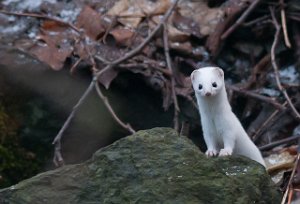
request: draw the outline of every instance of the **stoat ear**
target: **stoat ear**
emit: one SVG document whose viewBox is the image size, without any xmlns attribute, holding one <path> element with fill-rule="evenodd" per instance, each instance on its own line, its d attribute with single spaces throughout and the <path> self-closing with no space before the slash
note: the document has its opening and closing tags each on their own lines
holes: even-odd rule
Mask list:
<svg viewBox="0 0 300 204">
<path fill-rule="evenodd" d="M 217 67 L 216 68 L 219 76 L 223 78 L 224 77 L 224 73 L 222 69 Z"/>
<path fill-rule="evenodd" d="M 191 81 L 193 82 L 195 78 L 195 75 L 197 70 L 195 70 L 191 73 L 190 78 L 191 76 Z"/>
</svg>

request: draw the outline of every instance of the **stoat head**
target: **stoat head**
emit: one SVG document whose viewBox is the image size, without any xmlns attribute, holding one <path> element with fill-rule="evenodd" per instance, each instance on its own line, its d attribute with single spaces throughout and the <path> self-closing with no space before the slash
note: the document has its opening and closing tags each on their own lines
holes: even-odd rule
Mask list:
<svg viewBox="0 0 300 204">
<path fill-rule="evenodd" d="M 224 74 L 223 70 L 217 67 L 205 67 L 193 71 L 191 75 L 191 79 L 194 91 L 197 94 L 204 97 L 211 97 L 217 95 L 222 89 L 224 85 Z"/>
</svg>

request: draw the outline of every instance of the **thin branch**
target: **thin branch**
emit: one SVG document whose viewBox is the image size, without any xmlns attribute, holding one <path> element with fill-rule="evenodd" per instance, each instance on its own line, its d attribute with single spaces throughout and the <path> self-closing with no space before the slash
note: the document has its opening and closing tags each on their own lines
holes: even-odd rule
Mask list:
<svg viewBox="0 0 300 204">
<path fill-rule="evenodd" d="M 171 77 L 172 75 L 169 70 L 162 68 L 149 64 L 146 62 L 142 63 L 134 63 L 120 64 L 119 63 L 118 68 L 122 68 L 125 69 L 125 68 L 129 70 L 132 68 L 138 68 L 149 69 L 156 70 L 162 73 L 167 76 Z"/>
<path fill-rule="evenodd" d="M 105 64 L 110 64 L 111 62 L 105 59 L 101 56 L 97 55 L 94 56 L 94 57 Z"/>
<path fill-rule="evenodd" d="M 126 124 L 121 121 L 119 117 L 118 117 L 113 109 L 110 104 L 107 98 L 107 97 L 104 96 L 99 86 L 99 84 L 97 81 L 95 84 L 96 91 L 100 98 L 103 102 L 106 107 L 111 114 L 112 116 L 119 125 L 130 132 L 132 134 L 134 134 L 136 131 L 132 128 L 130 124 Z M 93 69 L 94 73 L 97 71 L 96 67 L 96 63 L 93 56 L 92 55 L 89 48 L 87 46 L 86 48 L 88 53 L 90 57 L 90 59 L 93 65 Z"/>
<path fill-rule="evenodd" d="M 260 100 L 264 102 L 272 105 L 277 109 L 282 110 L 284 110 L 287 109 L 275 100 L 272 98 L 262 95 L 258 94 L 254 92 L 238 88 L 238 87 L 231 85 L 226 84 L 226 87 L 240 94 L 254 98 Z"/>
<path fill-rule="evenodd" d="M 268 150 L 275 147 L 289 142 L 300 138 L 300 135 L 294 135 L 296 136 L 291 136 L 287 138 L 273 142 L 263 146 L 259 147 L 259 148 L 261 151 Z"/>
<path fill-rule="evenodd" d="M 112 62 L 111 63 L 112 66 L 114 66 L 134 56 L 140 52 L 151 40 L 154 36 L 160 29 L 167 20 L 168 18 L 171 14 L 177 4 L 179 0 L 175 0 L 171 6 L 167 11 L 160 22 L 148 36 L 141 44 L 134 49 L 127 53 L 122 57 Z M 96 75 L 97 77 L 103 73 L 104 72 L 100 72 L 96 73 Z"/>
<path fill-rule="evenodd" d="M 266 130 L 268 126 L 272 122 L 274 123 L 276 121 L 272 120 L 277 116 L 278 119 L 277 113 L 278 115 L 280 112 L 280 110 L 278 109 L 274 111 L 265 121 L 255 132 L 256 133 L 252 136 L 252 140 L 255 142 L 259 139 L 264 129 Z M 282 105 L 285 109 L 287 105 L 287 101 L 286 101 L 282 104 Z M 288 109 L 283 110 L 285 111 Z"/>
<path fill-rule="evenodd" d="M 164 45 L 164 49 L 167 65 L 167 67 L 169 71 L 173 77 L 171 77 L 172 89 L 173 96 L 175 107 L 175 108 L 179 113 L 180 109 L 179 108 L 177 99 L 175 89 L 175 82 L 173 70 L 172 68 L 172 64 L 169 52 L 168 36 L 168 32 L 166 24 L 164 24 L 164 30 L 163 37 Z"/>
<path fill-rule="evenodd" d="M 55 165 L 56 166 L 60 166 L 64 165 L 64 161 L 62 156 L 61 153 L 61 140 L 59 139 L 55 144 L 53 162 Z"/>
<path fill-rule="evenodd" d="M 8 15 L 23 16 L 27 17 L 31 17 L 45 19 L 49 20 L 54 21 L 67 26 L 71 28 L 75 31 L 80 34 L 81 32 L 79 28 L 78 28 L 74 25 L 68 22 L 66 22 L 58 18 L 53 17 L 45 15 L 34 13 L 23 13 L 13 12 L 2 10 L 0 10 L 0 14 L 1 13 Z"/>
<path fill-rule="evenodd" d="M 63 135 L 63 134 L 68 127 L 76 112 L 80 106 L 82 104 L 89 94 L 93 89 L 95 82 L 95 80 L 92 80 L 90 84 L 84 93 L 80 98 L 76 104 L 73 108 L 71 113 L 70 114 L 62 127 L 59 132 L 54 139 L 52 143 L 53 144 L 55 145 L 55 149 L 53 161 L 54 161 L 54 164 L 57 164 L 62 165 L 63 163 L 63 158 L 62 158 L 60 150 L 61 150 L 61 139 Z"/>
<path fill-rule="evenodd" d="M 271 55 L 269 54 L 267 54 L 259 60 L 257 64 L 255 65 L 251 71 L 251 75 L 250 76 L 247 80 L 247 82 L 243 84 L 242 88 L 246 90 L 255 87 L 260 87 L 261 84 L 265 82 L 265 78 L 267 74 L 267 70 L 269 69 L 269 64 L 271 64 Z"/>
<path fill-rule="evenodd" d="M 249 27 L 255 24 L 260 23 L 261 25 L 261 22 L 264 22 L 268 20 L 269 19 L 270 21 L 269 16 L 270 15 L 265 15 L 260 17 L 259 17 L 251 21 L 243 23 L 244 28 L 245 27 Z"/>
<path fill-rule="evenodd" d="M 233 25 L 222 34 L 221 39 L 223 40 L 229 36 L 235 29 L 243 23 L 248 16 L 260 2 L 260 0 L 254 0 L 250 6 L 248 8 L 240 17 Z"/>
<path fill-rule="evenodd" d="M 280 81 L 279 74 L 279 70 L 276 61 L 275 54 L 275 50 L 278 43 L 280 32 L 281 27 L 280 26 L 275 16 L 274 9 L 272 8 L 270 8 L 271 15 L 272 17 L 273 23 L 276 29 L 276 33 L 275 34 L 273 43 L 271 49 L 271 60 L 275 75 L 276 82 L 278 89 L 284 94 L 284 98 L 285 97 L 297 120 L 300 120 L 300 115 L 298 111 L 297 111 L 290 98 L 286 91 L 283 87 Z"/>
<path fill-rule="evenodd" d="M 291 174 L 286 190 L 282 199 L 282 200 L 281 204 L 285 204 L 286 199 L 289 193 L 293 179 L 298 165 L 300 157 L 300 153 L 298 153 L 297 156 L 296 161 Z"/>
<path fill-rule="evenodd" d="M 253 141 L 256 142 L 260 137 L 263 129 L 265 129 L 276 116 L 280 111 L 278 109 L 274 111 L 266 120 L 255 132 L 256 133 L 252 136 L 251 136 Z"/>
<path fill-rule="evenodd" d="M 99 96 L 102 100 L 104 103 L 104 104 L 111 114 L 112 116 L 119 125 L 130 132 L 132 134 L 134 134 L 136 131 L 132 128 L 130 124 L 126 123 L 128 124 L 123 123 L 120 119 L 116 114 L 112 108 L 107 98 L 107 97 L 104 96 L 100 88 L 98 83 L 96 83 L 95 86 L 97 92 Z"/>
<path fill-rule="evenodd" d="M 170 57 L 169 50 L 168 37 L 168 33 L 167 26 L 165 23 L 164 26 L 163 38 L 164 46 L 164 51 L 166 59 L 167 65 L 167 67 L 172 76 L 170 77 L 171 79 L 171 86 L 172 96 L 174 104 L 174 129 L 178 131 L 179 131 L 179 113 L 180 111 L 176 94 L 175 87 L 176 84 L 173 72 L 171 59 Z"/>
<path fill-rule="evenodd" d="M 171 14 L 177 4 L 179 0 L 175 0 L 171 6 L 165 14 L 161 21 L 145 40 L 137 47 L 128 53 L 124 56 L 112 62 L 108 62 L 106 66 L 101 70 L 97 72 L 95 72 L 93 78 L 88 87 L 80 98 L 79 100 L 73 108 L 72 111 L 57 135 L 53 141 L 54 146 L 55 144 L 54 163 L 54 164 L 59 165 L 63 164 L 63 159 L 61 155 L 61 139 L 64 132 L 66 130 L 74 116 L 79 107 L 84 101 L 95 86 L 96 84 L 96 90 L 98 85 L 97 83 L 99 76 L 108 70 L 120 63 L 134 56 L 139 52 L 147 45 L 157 32 L 167 20 L 168 18 Z M 34 17 L 47 18 L 47 16 L 42 16 L 36 15 L 38 16 L 32 16 Z M 102 61 L 102 57 L 96 56 L 94 57 Z M 130 126 L 126 126 L 128 130 L 130 127 L 133 133 L 134 131 Z M 69 26 L 73 28 L 71 24 Z M 95 64 L 94 60 L 92 63 Z M 98 93 L 99 95 L 99 91 L 97 91 Z M 100 92 L 101 94 L 101 89 Z"/>
<path fill-rule="evenodd" d="M 70 73 L 73 74 L 74 73 L 76 68 L 82 60 L 81 56 L 72 66 L 70 69 Z"/>
<path fill-rule="evenodd" d="M 291 45 L 288 35 L 286 20 L 286 18 L 284 6 L 284 0 L 280 0 L 281 8 L 281 22 L 283 30 L 284 37 L 285 43 L 288 48 L 291 48 Z"/>
</svg>

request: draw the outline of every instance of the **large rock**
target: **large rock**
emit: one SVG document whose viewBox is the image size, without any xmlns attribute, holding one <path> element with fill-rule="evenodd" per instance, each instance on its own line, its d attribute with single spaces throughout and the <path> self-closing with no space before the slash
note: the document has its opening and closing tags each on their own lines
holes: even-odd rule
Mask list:
<svg viewBox="0 0 300 204">
<path fill-rule="evenodd" d="M 67 165 L 56 170 L 43 173 L 9 188 L 0 191 L 0 203 L 40 204 L 56 204 L 63 203 L 82 204 L 87 203 L 91 204 L 106 203 L 192 203 L 216 203 L 220 204 L 225 203 L 231 204 L 236 203 L 279 203 L 279 196 L 264 168 L 259 164 L 246 158 L 236 157 L 212 158 L 208 159 L 201 153 L 197 147 L 186 138 L 178 136 L 176 132 L 168 128 L 157 128 L 149 130 L 141 131 L 118 141 L 111 145 L 96 152 L 91 160 L 77 165 Z"/>
</svg>

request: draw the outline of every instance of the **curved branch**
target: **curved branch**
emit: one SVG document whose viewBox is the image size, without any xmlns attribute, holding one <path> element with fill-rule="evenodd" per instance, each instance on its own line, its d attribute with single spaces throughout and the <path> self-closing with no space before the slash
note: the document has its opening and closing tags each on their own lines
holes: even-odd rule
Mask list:
<svg viewBox="0 0 300 204">
<path fill-rule="evenodd" d="M 278 89 L 282 92 L 288 103 L 295 116 L 298 121 L 300 120 L 300 115 L 299 113 L 293 104 L 288 94 L 287 93 L 286 89 L 282 86 L 279 75 L 279 71 L 277 63 L 276 64 L 275 50 L 277 46 L 279 39 L 279 38 L 281 27 L 278 22 L 275 16 L 274 9 L 270 8 L 271 15 L 272 17 L 273 23 L 276 29 L 276 33 L 275 34 L 273 43 L 271 49 L 271 60 L 275 75 L 276 82 Z"/>
<path fill-rule="evenodd" d="M 106 107 L 108 109 L 112 116 L 119 125 L 130 132 L 132 134 L 134 134 L 136 131 L 132 128 L 130 124 L 126 123 L 128 124 L 123 123 L 120 119 L 116 114 L 110 104 L 107 98 L 107 97 L 104 96 L 100 88 L 98 83 L 96 83 L 95 86 L 97 93 L 102 100 Z"/>
<path fill-rule="evenodd" d="M 30 17 L 45 19 L 49 20 L 54 21 L 67 26 L 71 28 L 75 31 L 80 34 L 81 32 L 79 28 L 78 28 L 74 25 L 68 22 L 66 22 L 58 18 L 53 17 L 45 15 L 34 13 L 23 13 L 13 12 L 2 10 L 0 10 L 0 13 L 7 15 L 21 16 Z"/>
<path fill-rule="evenodd" d="M 55 164 L 63 164 L 63 159 L 61 155 L 61 139 L 63 135 L 64 132 L 69 125 L 79 107 L 83 102 L 96 85 L 96 91 L 98 85 L 97 83 L 99 76 L 103 74 L 106 71 L 112 68 L 122 62 L 134 56 L 140 52 L 150 41 L 159 30 L 166 21 L 171 14 L 177 4 L 179 0 L 175 0 L 171 6 L 167 11 L 161 21 L 149 35 L 140 45 L 120 58 L 112 62 L 105 60 L 101 57 L 97 56 L 93 56 L 98 59 L 102 61 L 107 64 L 103 69 L 97 72 L 95 72 L 92 81 L 91 81 L 89 86 L 76 104 L 62 127 L 57 135 L 53 141 L 54 146 L 55 144 L 55 149 L 54 158 L 53 160 Z M 128 125 L 123 124 L 122 126 L 131 132 L 136 132 L 130 127 L 132 126 Z M 104 104 L 105 102 L 105 98 L 102 93 L 102 99 L 104 99 Z M 112 116 L 116 119 L 118 118 L 115 114 Z M 100 90 L 100 95 L 102 91 L 98 88 L 98 95 Z M 119 119 L 119 124 L 123 123 Z M 113 113 L 112 108 L 109 112 Z M 107 107 L 107 108 L 111 108 L 112 107 L 108 106 Z M 40 16 L 35 16 L 38 17 Z"/>
<path fill-rule="evenodd" d="M 178 131 L 179 129 L 179 121 L 178 116 L 180 111 L 176 94 L 175 85 L 176 85 L 173 72 L 171 59 L 170 57 L 169 50 L 168 37 L 168 33 L 167 26 L 165 23 L 164 26 L 163 39 L 164 47 L 164 51 L 166 59 L 168 69 L 171 74 L 170 79 L 171 77 L 171 87 L 172 95 L 174 103 L 174 129 Z"/>
</svg>

